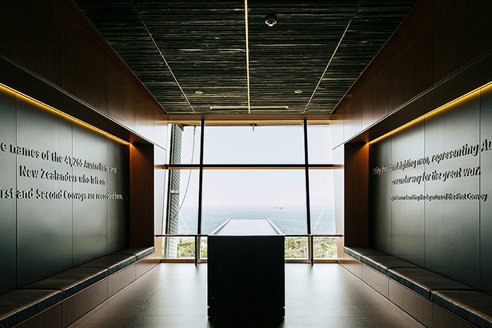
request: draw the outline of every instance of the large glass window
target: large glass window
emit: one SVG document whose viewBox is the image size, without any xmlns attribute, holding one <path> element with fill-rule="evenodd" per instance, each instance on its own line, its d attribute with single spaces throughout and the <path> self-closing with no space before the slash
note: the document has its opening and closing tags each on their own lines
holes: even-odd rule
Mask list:
<svg viewBox="0 0 492 328">
<path fill-rule="evenodd" d="M 269 219 L 285 234 L 303 234 L 307 233 L 306 217 L 305 175 L 303 170 L 205 170 L 203 179 L 202 228 L 202 233 L 207 234 L 214 230 L 227 219 Z"/>
<path fill-rule="evenodd" d="M 303 125 L 277 126 L 253 125 L 244 126 L 206 126 L 204 140 L 205 144 L 204 161 L 205 164 L 303 164 L 305 160 L 304 158 Z"/>
<path fill-rule="evenodd" d="M 310 191 L 310 210 L 311 234 L 336 234 L 335 219 L 334 192 L 333 175 L 333 169 L 309 169 Z"/>
<path fill-rule="evenodd" d="M 309 164 L 328 164 L 333 163 L 332 151 L 331 132 L 331 127 L 328 125 L 318 125 L 310 124 L 307 126 L 308 144 Z"/>
<path fill-rule="evenodd" d="M 290 259 L 308 259 L 311 251 L 313 258 L 328 259 L 336 250 L 333 238 L 324 235 L 335 234 L 334 199 L 330 125 L 291 124 L 287 125 L 248 124 L 225 126 L 204 123 L 203 130 L 197 125 L 173 125 L 170 165 L 168 209 L 166 234 L 181 236 L 168 238 L 166 256 L 170 258 L 184 258 L 196 256 L 193 235 L 200 234 L 199 256 L 203 259 L 207 256 L 206 236 L 229 218 L 243 219 L 269 218 L 286 236 L 285 256 Z M 322 236 L 315 237 L 311 248 L 307 233 Z M 203 135 L 203 150 L 199 147 Z M 306 143 L 309 163 L 306 163 Z M 199 163 L 202 150 L 203 163 Z"/>
</svg>

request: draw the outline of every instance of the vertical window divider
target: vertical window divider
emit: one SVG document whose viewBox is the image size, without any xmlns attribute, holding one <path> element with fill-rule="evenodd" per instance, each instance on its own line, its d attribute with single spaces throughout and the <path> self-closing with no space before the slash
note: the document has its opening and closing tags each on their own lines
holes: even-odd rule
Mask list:
<svg viewBox="0 0 492 328">
<path fill-rule="evenodd" d="M 197 235 L 198 235 L 195 239 L 195 265 L 197 265 L 199 261 L 200 257 L 200 237 L 202 229 L 202 200 L 203 170 L 204 138 L 204 120 L 202 117 L 201 122 L 201 127 L 200 150 L 199 176 L 198 207 L 198 214 Z"/>
<path fill-rule="evenodd" d="M 304 146 L 305 168 L 305 178 L 306 184 L 305 182 L 306 190 L 306 214 L 307 232 L 309 236 L 308 239 L 308 255 L 311 265 L 313 265 L 313 245 L 311 233 L 310 206 L 310 195 L 309 172 L 308 146 L 307 120 L 305 118 L 303 122 L 304 142 Z"/>
</svg>

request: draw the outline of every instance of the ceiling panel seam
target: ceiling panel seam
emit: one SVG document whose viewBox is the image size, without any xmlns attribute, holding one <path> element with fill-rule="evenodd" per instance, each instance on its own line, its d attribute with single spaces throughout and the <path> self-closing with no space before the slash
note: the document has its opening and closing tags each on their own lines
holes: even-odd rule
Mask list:
<svg viewBox="0 0 492 328">
<path fill-rule="evenodd" d="M 348 30 L 360 7 L 361 1 L 362 0 L 359 0 L 357 7 L 354 12 L 345 29 L 342 35 L 325 68 L 311 96 L 302 113 L 303 115 L 307 111 L 309 106 L 317 91 L 325 75 L 335 56 Z"/>
<path fill-rule="evenodd" d="M 245 26 L 246 58 L 246 63 L 247 85 L 247 104 L 248 114 L 251 114 L 251 110 L 250 89 L 250 81 L 249 60 L 249 39 L 248 18 L 248 4 L 247 0 L 244 0 L 245 14 Z"/>
<path fill-rule="evenodd" d="M 132 5 L 138 17 L 150 38 L 160 55 L 165 64 L 177 85 L 191 110 L 192 110 L 193 114 L 196 114 L 196 112 L 185 93 L 167 61 L 148 28 L 136 7 L 132 0 L 129 1 Z"/>
</svg>

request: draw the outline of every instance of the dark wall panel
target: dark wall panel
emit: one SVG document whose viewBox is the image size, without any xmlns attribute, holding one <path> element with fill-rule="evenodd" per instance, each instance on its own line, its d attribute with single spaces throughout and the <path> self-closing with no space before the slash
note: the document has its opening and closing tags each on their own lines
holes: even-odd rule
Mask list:
<svg viewBox="0 0 492 328">
<path fill-rule="evenodd" d="M 16 109 L 15 97 L 3 91 L 0 91 L 0 164 L 0 237 L 0 275 L 2 282 L 0 285 L 0 294 L 7 292 L 16 288 L 16 200 L 13 194 L 16 189 L 16 155 L 10 152 L 10 145 L 16 145 L 17 141 Z"/>
<path fill-rule="evenodd" d="M 396 256 L 421 266 L 425 266 L 424 209 L 425 201 L 392 201 L 387 199 L 382 202 L 391 203 L 392 232 L 392 253 Z M 424 158 L 424 123 L 422 122 L 403 131 L 396 137 L 392 141 L 392 164 L 405 163 Z M 421 195 L 425 193 L 424 184 L 422 180 L 422 176 L 425 170 L 425 164 L 418 165 L 416 161 L 414 166 L 403 168 L 407 165 L 401 165 L 402 168 L 391 172 L 391 176 L 392 182 L 390 182 L 392 195 Z"/>
<path fill-rule="evenodd" d="M 444 200 L 442 201 L 427 201 L 425 210 L 426 222 L 426 267 L 432 270 L 463 282 L 479 289 L 479 202 L 467 200 Z M 479 145 L 479 120 L 480 100 L 478 95 L 448 109 L 440 115 L 432 116 L 426 120 L 425 139 L 425 152 L 428 157 L 444 152 L 459 149 L 466 145 Z M 478 176 L 465 177 L 463 172 L 461 177 L 446 179 L 433 179 L 426 181 L 425 188 L 426 194 L 433 195 L 479 193 L 479 181 Z M 436 171 L 442 173 L 469 168 L 475 168 L 479 166 L 479 156 L 470 155 L 444 160 L 439 163 L 433 161 L 426 169 L 426 173 L 430 174 Z"/>
<path fill-rule="evenodd" d="M 118 192 L 122 194 L 123 200 L 107 200 L 107 249 L 109 253 L 119 250 L 129 245 L 129 212 L 130 214 L 129 205 L 130 194 L 129 189 L 129 146 L 108 139 L 107 145 L 108 159 L 108 165 L 118 169 L 116 174 L 109 174 L 107 180 L 107 190 L 110 192 Z"/>
<path fill-rule="evenodd" d="M 50 180 L 42 178 L 42 171 L 72 174 L 72 168 L 64 163 L 58 163 L 51 160 L 51 156 L 55 151 L 59 154 L 72 155 L 71 122 L 58 115 L 38 107 L 29 102 L 18 99 L 17 106 L 17 146 L 38 151 L 34 157 L 22 155 L 17 155 L 17 191 L 31 192 L 24 198 L 17 198 L 17 251 L 18 287 L 29 283 L 71 267 L 72 263 L 72 201 L 60 196 L 61 199 L 53 198 L 51 194 L 47 195 L 48 199 L 39 196 L 40 192 L 56 193 L 55 197 L 66 191 L 70 192 L 73 184 L 64 181 Z M 49 159 L 42 159 L 48 150 L 50 154 Z M 21 175 L 21 166 L 22 171 L 26 173 Z"/>
<path fill-rule="evenodd" d="M 0 94 L 0 221 L 0 295 L 106 254 L 129 246 L 129 146 L 94 131 L 31 101 L 2 90 Z"/>
<path fill-rule="evenodd" d="M 492 280 L 489 278 L 492 277 L 492 260 L 491 256 L 492 244 L 492 147 L 489 147 L 492 137 L 492 88 L 488 87 L 487 90 L 482 92 L 481 99 L 481 143 L 482 148 L 480 162 L 481 173 L 480 180 L 480 193 L 488 195 L 487 201 L 481 202 L 480 221 L 480 240 L 481 278 L 481 289 L 492 294 Z M 485 146 L 483 142 L 487 139 Z"/>
<path fill-rule="evenodd" d="M 369 201 L 372 218 L 378 218 L 370 220 L 370 227 L 371 245 L 376 248 L 388 253 L 392 253 L 392 222 L 391 218 L 392 208 L 392 202 L 387 200 L 391 192 L 391 172 L 384 173 L 380 173 L 374 170 L 378 168 L 383 169 L 391 164 L 392 154 L 392 139 L 388 138 L 380 143 L 377 147 L 370 146 L 370 178 L 371 188 L 369 194 Z"/>
<path fill-rule="evenodd" d="M 488 87 L 445 108 L 440 112 L 371 145 L 370 158 L 370 168 L 393 165 L 391 172 L 372 176 L 370 184 L 370 192 L 372 196 L 370 223 L 372 227 L 378 227 L 371 233 L 372 242 L 377 248 L 478 289 L 491 292 L 491 285 L 488 278 L 492 272 L 492 260 L 489 255 L 492 244 L 489 237 L 492 233 L 492 208 L 488 199 L 492 164 L 492 144 L 484 143 L 484 139 L 492 141 L 492 88 Z M 409 167 L 401 169 L 406 159 Z M 391 211 L 384 210 L 391 204 Z M 392 249 L 388 249 L 388 238 Z M 391 179 L 383 178 L 387 174 Z"/>
<path fill-rule="evenodd" d="M 107 203 L 105 199 L 86 199 L 82 198 L 73 200 L 73 261 L 75 266 L 79 265 L 97 257 L 105 255 L 107 251 L 107 224 L 106 219 L 107 211 L 106 207 Z M 91 163 L 102 163 L 108 166 L 107 142 L 105 136 L 94 133 L 86 128 L 74 124 L 73 133 L 73 158 L 82 159 Z M 83 167 L 73 166 L 73 174 L 83 180 L 73 184 L 73 192 L 84 195 L 89 193 L 94 194 L 105 194 L 107 191 L 106 183 L 109 173 Z"/>
</svg>

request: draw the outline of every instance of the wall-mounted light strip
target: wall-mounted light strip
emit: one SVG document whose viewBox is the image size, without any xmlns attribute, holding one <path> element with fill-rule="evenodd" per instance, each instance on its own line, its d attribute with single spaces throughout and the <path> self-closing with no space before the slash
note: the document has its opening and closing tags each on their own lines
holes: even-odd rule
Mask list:
<svg viewBox="0 0 492 328">
<path fill-rule="evenodd" d="M 405 124 L 367 143 L 372 144 L 377 142 L 398 132 L 406 128 L 441 112 L 451 107 L 456 105 L 461 102 L 465 101 L 470 98 L 485 90 L 492 89 L 492 81 L 455 99 L 433 110 L 428 113 Z"/>
<path fill-rule="evenodd" d="M 20 92 L 5 85 L 0 83 L 0 90 L 4 91 L 10 94 L 37 106 L 63 117 L 71 121 L 87 128 L 105 136 L 122 144 L 129 145 L 130 143 L 93 126 L 82 121 L 55 108 L 44 103 L 27 95 Z"/>
</svg>

